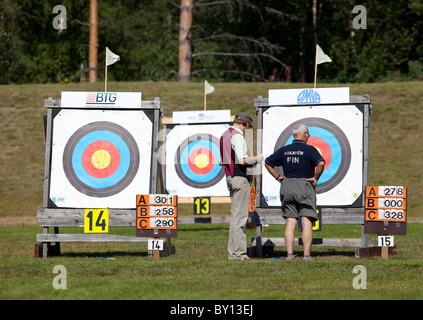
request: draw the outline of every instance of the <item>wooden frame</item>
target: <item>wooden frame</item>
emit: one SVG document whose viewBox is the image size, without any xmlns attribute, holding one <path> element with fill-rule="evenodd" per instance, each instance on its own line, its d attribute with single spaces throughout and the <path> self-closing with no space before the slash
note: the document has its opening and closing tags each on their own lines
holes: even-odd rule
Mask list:
<svg viewBox="0 0 423 320">
<path fill-rule="evenodd" d="M 362 196 L 362 204 L 358 207 L 322 207 L 322 220 L 323 224 L 362 224 L 362 232 L 361 239 L 344 239 L 332 240 L 322 239 L 321 243 L 315 245 L 336 246 L 351 246 L 355 247 L 359 244 L 363 247 L 367 247 L 370 245 L 374 245 L 373 241 L 369 241 L 367 234 L 364 234 L 363 229 L 365 213 L 364 204 L 364 197 Z M 276 238 L 272 239 L 262 237 L 262 224 L 285 224 L 285 219 L 282 218 L 280 208 L 264 208 L 260 205 L 263 200 L 262 193 L 262 178 L 261 174 L 256 177 L 256 211 L 251 219 L 251 223 L 256 225 L 256 238 L 252 241 L 256 246 L 256 257 L 262 257 L 262 246 L 272 246 L 285 244 L 283 239 Z M 372 108 L 369 95 L 360 95 L 358 96 L 350 96 L 350 101 L 347 105 L 351 104 L 362 105 L 363 109 L 363 191 L 364 196 L 365 189 L 365 186 L 368 185 L 369 169 L 369 118 L 371 114 Z M 256 108 L 258 119 L 258 129 L 263 129 L 263 108 L 269 108 L 268 99 L 260 96 L 253 101 Z M 262 130 L 257 130 L 257 154 L 262 154 L 263 139 Z"/>
<path fill-rule="evenodd" d="M 147 238 L 114 235 L 108 234 L 59 234 L 59 227 L 83 227 L 84 223 L 84 209 L 68 208 L 48 208 L 50 180 L 53 111 L 53 109 L 61 109 L 61 101 L 50 98 L 44 101 L 47 109 L 47 118 L 45 123 L 46 135 L 46 148 L 43 207 L 37 210 L 38 225 L 43 228 L 43 234 L 37 234 L 37 241 L 35 249 L 35 256 L 41 257 L 48 257 L 49 254 L 60 254 L 60 242 L 148 242 Z M 159 143 L 158 139 L 160 119 L 163 114 L 163 108 L 159 98 L 155 98 L 154 101 L 141 101 L 141 110 L 153 110 L 153 116 L 152 150 L 151 163 L 151 179 L 149 187 L 149 193 L 157 193 L 159 156 Z M 136 209 L 111 209 L 109 211 L 109 226 L 135 226 L 136 220 Z M 51 226 L 54 230 L 54 233 L 48 233 Z M 57 244 L 54 246 L 50 245 L 53 241 Z"/>
</svg>

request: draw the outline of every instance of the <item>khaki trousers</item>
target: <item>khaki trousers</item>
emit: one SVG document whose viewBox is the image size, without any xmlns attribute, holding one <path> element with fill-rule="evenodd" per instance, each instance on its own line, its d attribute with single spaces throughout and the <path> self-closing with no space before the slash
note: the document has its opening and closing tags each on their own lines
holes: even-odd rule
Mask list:
<svg viewBox="0 0 423 320">
<path fill-rule="evenodd" d="M 228 247 L 228 258 L 232 260 L 247 258 L 247 245 L 245 229 L 248 218 L 249 210 L 250 184 L 247 178 L 238 176 L 231 177 L 227 175 L 226 179 L 229 192 L 230 190 L 231 204 L 231 220 L 229 232 Z"/>
</svg>

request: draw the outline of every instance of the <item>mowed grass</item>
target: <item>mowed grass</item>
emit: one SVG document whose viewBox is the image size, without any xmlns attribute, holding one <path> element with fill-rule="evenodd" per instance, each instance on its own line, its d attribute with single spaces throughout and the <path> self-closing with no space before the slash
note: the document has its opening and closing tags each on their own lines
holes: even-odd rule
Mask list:
<svg viewBox="0 0 423 320">
<path fill-rule="evenodd" d="M 423 223 L 409 224 L 408 236 L 395 236 L 398 254 L 385 260 L 379 258 L 359 259 L 354 258 L 354 248 L 313 248 L 314 261 L 302 261 L 302 247 L 295 247 L 298 258 L 292 262 L 266 258 L 247 261 L 229 261 L 226 257 L 228 226 L 223 224 L 211 225 L 180 225 L 177 238 L 171 239 L 176 251 L 174 255 L 156 260 L 147 257 L 147 244 L 114 243 L 62 243 L 62 256 L 45 259 L 33 258 L 33 253 L 35 234 L 42 230 L 36 227 L 0 227 L 1 250 L 0 271 L 0 299 L 84 299 L 203 300 L 240 300 L 357 299 L 423 299 L 423 254 L 421 250 L 421 235 L 423 231 Z M 360 237 L 361 226 L 339 226 L 327 225 L 321 233 L 315 233 L 315 237 Z M 57 264 L 66 267 L 66 290 L 53 289 L 53 280 L 58 274 L 53 273 L 53 269 Z M 365 266 L 367 274 L 367 289 L 354 289 L 353 280 L 358 274 L 352 272 L 357 265 Z M 284 226 L 265 226 L 264 235 L 274 237 L 282 237 Z M 112 228 L 111 232 L 115 234 L 134 235 L 132 228 Z M 284 257 L 286 253 L 282 247 L 277 247 L 272 257 Z M 256 230 L 248 229 L 248 237 L 254 237 Z M 62 232 L 83 232 L 73 229 L 63 228 Z M 99 257 L 113 259 L 106 260 Z"/>
</svg>

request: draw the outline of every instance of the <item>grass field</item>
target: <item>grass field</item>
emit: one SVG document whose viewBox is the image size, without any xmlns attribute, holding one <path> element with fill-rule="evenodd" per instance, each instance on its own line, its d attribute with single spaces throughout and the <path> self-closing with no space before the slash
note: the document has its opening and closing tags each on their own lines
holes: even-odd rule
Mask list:
<svg viewBox="0 0 423 320">
<path fill-rule="evenodd" d="M 186 299 L 205 300 L 244 300 L 353 299 L 367 300 L 372 299 L 423 299 L 423 254 L 421 250 L 423 224 L 413 222 L 409 227 L 408 236 L 395 236 L 398 254 L 385 260 L 379 258 L 359 259 L 354 258 L 354 248 L 313 248 L 314 261 L 303 261 L 300 255 L 295 261 L 274 260 L 266 258 L 248 261 L 229 261 L 226 257 L 226 247 L 228 232 L 228 225 L 180 225 L 178 237 L 172 240 L 177 254 L 156 260 L 147 257 L 147 244 L 86 244 L 63 243 L 61 256 L 47 259 L 33 259 L 34 238 L 38 228 L 29 226 L 0 228 L 2 258 L 0 262 L 0 299 L 149 299 L 182 300 Z M 341 226 L 327 225 L 317 237 L 359 237 L 361 226 Z M 66 267 L 67 290 L 55 290 L 52 284 L 56 274 L 52 270 L 57 264 Z M 354 289 L 353 280 L 358 274 L 352 273 L 356 265 L 365 266 L 367 274 L 367 289 Z M 282 236 L 283 226 L 273 226 L 265 227 L 265 235 L 276 237 Z M 114 228 L 111 233 L 133 235 L 135 231 L 130 228 Z M 284 248 L 278 247 L 272 257 L 285 256 Z M 254 230 L 246 230 L 249 237 L 254 236 Z M 301 248 L 297 247 L 295 252 L 302 256 Z M 111 261 L 98 258 L 115 258 Z"/>
<path fill-rule="evenodd" d="M 36 234 L 43 231 L 36 226 L 36 209 L 42 206 L 45 142 L 42 116 L 46 114 L 43 101 L 49 97 L 60 98 L 60 91 L 102 91 L 103 83 L 92 84 L 40 85 L 0 86 L 0 243 L 0 299 L 234 299 L 238 300 L 267 299 L 423 299 L 423 223 L 409 223 L 407 236 L 395 236 L 398 254 L 387 259 L 354 259 L 354 248 L 314 248 L 313 253 L 316 258 L 313 262 L 262 259 L 250 261 L 228 261 L 225 254 L 229 225 L 180 225 L 177 238 L 172 240 L 177 254 L 156 261 L 147 257 L 147 244 L 82 244 L 76 243 L 62 244 L 62 256 L 45 259 L 33 259 L 33 253 Z M 370 121 L 370 185 L 403 185 L 409 188 L 409 221 L 423 221 L 422 167 L 423 163 L 422 127 L 423 113 L 423 88 L 421 82 L 349 85 L 351 94 L 371 94 L 373 111 Z M 203 83 L 148 82 L 126 83 L 111 82 L 108 90 L 121 91 L 142 91 L 144 101 L 160 97 L 167 117 L 177 110 L 197 110 L 203 107 Z M 267 90 L 274 88 L 298 88 L 304 85 L 272 83 L 214 83 L 216 91 L 208 96 L 208 109 L 231 109 L 233 115 L 241 110 L 255 115 L 253 99 L 259 96 L 267 97 Z M 361 226 L 328 225 L 315 237 L 361 237 Z M 61 264 L 67 269 L 67 290 L 55 290 L 51 284 L 55 276 L 53 267 Z M 355 290 L 352 285 L 354 277 L 353 267 L 363 265 L 367 272 L 367 290 Z M 265 236 L 282 238 L 284 226 L 270 226 L 265 228 Z M 132 228 L 112 228 L 109 233 L 133 236 L 135 232 Z M 220 216 L 229 214 L 228 205 L 213 206 L 212 213 Z M 192 215 L 192 207 L 186 205 L 181 215 Z M 276 248 L 275 257 L 285 256 L 284 248 Z M 255 230 L 248 230 L 248 238 L 255 236 Z M 116 258 L 110 261 L 98 257 Z"/>
</svg>

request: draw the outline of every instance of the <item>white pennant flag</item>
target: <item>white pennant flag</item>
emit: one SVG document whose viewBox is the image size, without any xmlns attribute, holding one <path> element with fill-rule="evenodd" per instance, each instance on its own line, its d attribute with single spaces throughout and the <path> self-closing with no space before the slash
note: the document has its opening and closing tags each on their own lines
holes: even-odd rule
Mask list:
<svg viewBox="0 0 423 320">
<path fill-rule="evenodd" d="M 330 62 L 333 60 L 327 55 L 326 55 L 320 47 L 320 46 L 317 45 L 317 51 L 316 64 L 327 63 L 325 62 Z"/>
<path fill-rule="evenodd" d="M 209 84 L 207 80 L 205 80 L 205 94 L 207 94 L 211 93 L 215 91 L 215 88 Z"/>
<path fill-rule="evenodd" d="M 120 60 L 120 56 L 115 54 L 106 47 L 106 66 L 107 66 L 111 65 Z"/>
</svg>

